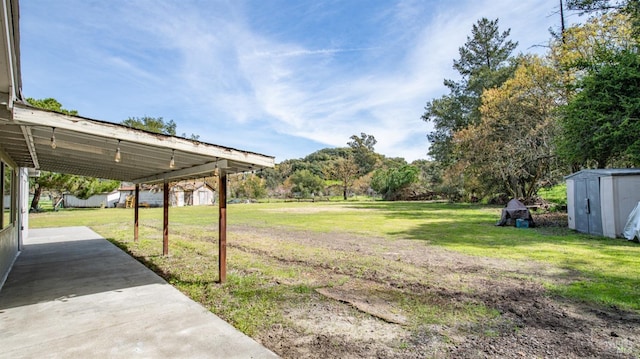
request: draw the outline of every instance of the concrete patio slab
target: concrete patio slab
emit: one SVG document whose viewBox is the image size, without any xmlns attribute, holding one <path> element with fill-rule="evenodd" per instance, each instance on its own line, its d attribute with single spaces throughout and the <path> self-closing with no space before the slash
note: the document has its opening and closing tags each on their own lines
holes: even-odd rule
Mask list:
<svg viewBox="0 0 640 359">
<path fill-rule="evenodd" d="M 265 358 L 276 358 L 276 355 L 184 295 L 134 259 L 85 226 L 49 229 L 31 229 L 25 249 L 18 258 L 0 293 L 0 357 L 5 358 Z"/>
</svg>

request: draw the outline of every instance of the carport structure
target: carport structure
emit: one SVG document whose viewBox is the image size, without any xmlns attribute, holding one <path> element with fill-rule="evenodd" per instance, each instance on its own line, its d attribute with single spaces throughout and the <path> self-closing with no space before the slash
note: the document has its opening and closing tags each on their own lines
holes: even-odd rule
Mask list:
<svg viewBox="0 0 640 359">
<path fill-rule="evenodd" d="M 164 194 L 163 254 L 168 255 L 168 198 L 170 182 L 200 178 L 214 175 L 218 177 L 219 207 L 219 280 L 224 283 L 226 276 L 226 199 L 228 174 L 254 171 L 273 166 L 274 158 L 254 153 L 183 138 L 148 132 L 121 125 L 38 109 L 23 103 L 14 102 L 12 119 L 0 127 L 0 140 L 6 153 L 16 162 L 17 166 L 42 170 L 130 182 L 135 183 L 138 190 L 141 183 L 163 184 Z M 136 195 L 134 226 L 134 239 L 138 239 L 138 196 Z"/>
<path fill-rule="evenodd" d="M 273 157 L 179 137 L 153 133 L 103 121 L 38 109 L 27 104 L 22 95 L 21 83 L 18 16 L 19 8 L 17 0 L 0 0 L 2 4 L 0 45 L 0 158 L 2 166 L 13 178 L 11 186 L 11 213 L 9 221 L 0 228 L 0 285 L 10 266 L 12 248 L 20 248 L 21 239 L 26 233 L 27 224 L 26 201 L 28 190 L 24 185 L 26 181 L 26 169 L 33 169 L 133 182 L 138 189 L 141 183 L 164 184 L 164 204 L 163 253 L 168 254 L 168 187 L 170 182 L 217 175 L 218 179 L 219 213 L 219 281 L 224 282 L 226 278 L 226 205 L 227 179 L 229 174 L 254 171 L 275 166 Z M 138 203 L 135 208 L 134 239 L 138 238 Z"/>
</svg>

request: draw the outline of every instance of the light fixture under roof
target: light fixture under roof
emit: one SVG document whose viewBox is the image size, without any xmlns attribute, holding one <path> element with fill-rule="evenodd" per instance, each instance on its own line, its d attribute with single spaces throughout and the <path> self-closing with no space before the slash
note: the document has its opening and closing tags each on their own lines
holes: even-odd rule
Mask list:
<svg viewBox="0 0 640 359">
<path fill-rule="evenodd" d="M 173 169 L 174 167 L 175 169 L 175 149 L 172 150 L 172 154 L 169 164 L 169 168 Z"/>
<path fill-rule="evenodd" d="M 118 144 L 115 155 L 114 161 L 117 163 L 121 162 L 121 155 L 120 144 L 120 140 L 118 140 Z"/>
</svg>

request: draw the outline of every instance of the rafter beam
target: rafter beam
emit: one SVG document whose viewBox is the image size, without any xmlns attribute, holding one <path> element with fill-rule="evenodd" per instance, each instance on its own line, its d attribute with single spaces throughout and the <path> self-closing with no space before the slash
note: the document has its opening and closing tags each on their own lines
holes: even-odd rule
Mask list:
<svg viewBox="0 0 640 359">
<path fill-rule="evenodd" d="M 21 126 L 20 127 L 20 128 L 22 132 L 31 157 L 31 159 L 34 165 L 34 168 L 39 168 L 39 163 L 33 136 L 29 127 Z"/>
<path fill-rule="evenodd" d="M 213 172 L 217 169 L 223 170 L 228 167 L 228 162 L 224 160 L 217 161 L 198 166 L 167 172 L 156 175 L 135 179 L 132 181 L 135 183 L 156 183 L 165 181 L 169 181 L 190 176 L 202 175 Z"/>
</svg>

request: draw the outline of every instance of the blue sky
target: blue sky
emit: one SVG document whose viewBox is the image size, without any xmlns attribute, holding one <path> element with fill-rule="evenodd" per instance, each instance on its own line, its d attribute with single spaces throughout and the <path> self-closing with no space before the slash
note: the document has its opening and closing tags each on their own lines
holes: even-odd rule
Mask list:
<svg viewBox="0 0 640 359">
<path fill-rule="evenodd" d="M 482 17 L 499 18 L 501 30 L 511 29 L 511 39 L 519 42 L 518 52 L 543 52 L 550 36 L 548 29 L 559 25 L 558 0 L 467 0 L 453 1 L 407 0 L 310 0 L 147 1 L 109 0 L 21 0 L 21 48 L 23 92 L 26 97 L 41 98 L 54 97 L 68 109 L 76 109 L 82 116 L 118 123 L 130 117 L 153 116 L 176 121 L 178 133 L 197 134 L 206 142 L 276 156 L 276 162 L 302 157 L 324 147 L 345 146 L 351 135 L 364 132 L 378 139 L 376 151 L 390 157 L 403 157 L 409 161 L 427 157 L 428 143 L 425 136 L 430 129 L 420 118 L 426 102 L 445 93 L 443 78 L 458 78 L 451 64 L 470 32 L 472 24 Z"/>
</svg>

